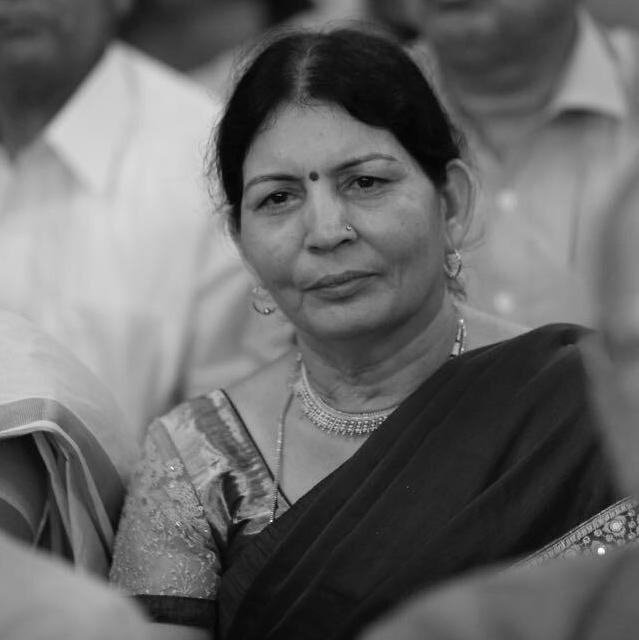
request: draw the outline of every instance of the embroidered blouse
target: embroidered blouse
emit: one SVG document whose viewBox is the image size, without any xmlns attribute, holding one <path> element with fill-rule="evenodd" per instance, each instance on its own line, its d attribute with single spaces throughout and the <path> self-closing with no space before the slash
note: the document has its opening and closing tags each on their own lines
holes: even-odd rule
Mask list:
<svg viewBox="0 0 639 640">
<path fill-rule="evenodd" d="M 140 600 L 155 621 L 214 628 L 215 622 L 215 602 L 222 573 L 231 561 L 230 556 L 243 546 L 242 540 L 258 533 L 269 523 L 275 486 L 271 472 L 242 420 L 227 395 L 220 389 L 180 405 L 151 425 L 146 438 L 143 457 L 130 484 L 115 544 L 111 581 Z M 604 555 L 610 549 L 635 540 L 639 537 L 636 503 L 627 499 L 611 506 L 523 561 L 524 565 L 536 565 L 559 557 L 586 554 Z M 277 516 L 291 506 L 280 491 Z"/>
<path fill-rule="evenodd" d="M 130 485 L 116 541 L 110 578 L 112 582 L 140 599 L 155 620 L 210 627 L 214 624 L 214 603 L 226 554 L 232 541 L 258 533 L 269 523 L 275 485 L 272 475 L 246 427 L 226 394 L 219 389 L 181 405 L 150 425 L 144 446 L 144 454 Z M 278 498 L 278 516 L 290 506 L 282 494 Z"/>
</svg>

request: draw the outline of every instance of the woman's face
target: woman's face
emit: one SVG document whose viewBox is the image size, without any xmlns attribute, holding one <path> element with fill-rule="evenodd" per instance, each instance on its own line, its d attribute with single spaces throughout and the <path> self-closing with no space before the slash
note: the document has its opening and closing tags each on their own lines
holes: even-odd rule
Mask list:
<svg viewBox="0 0 639 640">
<path fill-rule="evenodd" d="M 442 266 L 445 252 L 445 220 L 443 200 L 421 168 L 389 131 L 375 128 L 358 121 L 336 106 L 321 105 L 300 107 L 289 105 L 280 109 L 253 142 L 244 162 L 244 188 L 241 206 L 241 229 L 238 240 L 242 253 L 283 312 L 301 332 L 317 339 L 345 339 L 412 326 L 419 332 L 427 326 L 440 306 L 445 286 Z"/>
</svg>

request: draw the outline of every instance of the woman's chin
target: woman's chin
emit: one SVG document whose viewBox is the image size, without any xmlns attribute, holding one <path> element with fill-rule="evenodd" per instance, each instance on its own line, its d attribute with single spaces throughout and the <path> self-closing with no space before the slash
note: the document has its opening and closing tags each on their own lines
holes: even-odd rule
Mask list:
<svg viewBox="0 0 639 640">
<path fill-rule="evenodd" d="M 302 330 L 316 340 L 323 341 L 355 341 L 360 342 L 378 335 L 380 331 L 388 332 L 389 325 L 393 324 L 392 319 L 380 313 L 380 308 L 374 309 L 360 309 L 357 313 L 352 309 L 342 313 L 330 312 L 318 312 L 309 317 Z"/>
</svg>

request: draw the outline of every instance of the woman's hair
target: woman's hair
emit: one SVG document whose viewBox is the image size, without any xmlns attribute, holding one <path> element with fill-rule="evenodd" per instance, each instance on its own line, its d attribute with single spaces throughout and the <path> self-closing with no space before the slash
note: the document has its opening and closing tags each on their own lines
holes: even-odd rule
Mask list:
<svg viewBox="0 0 639 640">
<path fill-rule="evenodd" d="M 441 188 L 447 181 L 446 167 L 449 161 L 460 157 L 461 138 L 450 122 L 432 88 L 419 68 L 401 46 L 385 36 L 359 29 L 340 28 L 325 32 L 296 31 L 281 35 L 264 47 L 248 66 L 234 88 L 217 131 L 215 159 L 208 172 L 217 170 L 230 211 L 228 222 L 233 233 L 240 231 L 240 209 L 243 187 L 243 163 L 254 139 L 281 105 L 326 103 L 340 107 L 362 123 L 390 131 L 418 163 L 437 188 Z"/>
</svg>

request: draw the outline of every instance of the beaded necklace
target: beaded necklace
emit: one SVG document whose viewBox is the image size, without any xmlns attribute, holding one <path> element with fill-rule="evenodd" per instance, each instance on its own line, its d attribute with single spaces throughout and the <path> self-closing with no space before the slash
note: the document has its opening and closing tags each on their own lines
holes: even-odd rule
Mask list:
<svg viewBox="0 0 639 640">
<path fill-rule="evenodd" d="M 276 446 L 276 467 L 274 477 L 275 485 L 270 518 L 270 523 L 274 520 L 277 509 L 284 444 L 285 421 L 294 396 L 299 398 L 305 415 L 314 426 L 329 434 L 350 438 L 368 435 L 377 429 L 395 409 L 398 405 L 374 411 L 354 412 L 347 412 L 336 409 L 324 402 L 311 387 L 308 377 L 306 367 L 299 353 L 296 360 L 299 373 L 296 380 L 291 384 L 289 393 L 279 419 Z M 464 319 L 459 317 L 455 340 L 449 357 L 453 358 L 463 353 L 465 349 L 467 333 Z"/>
</svg>

